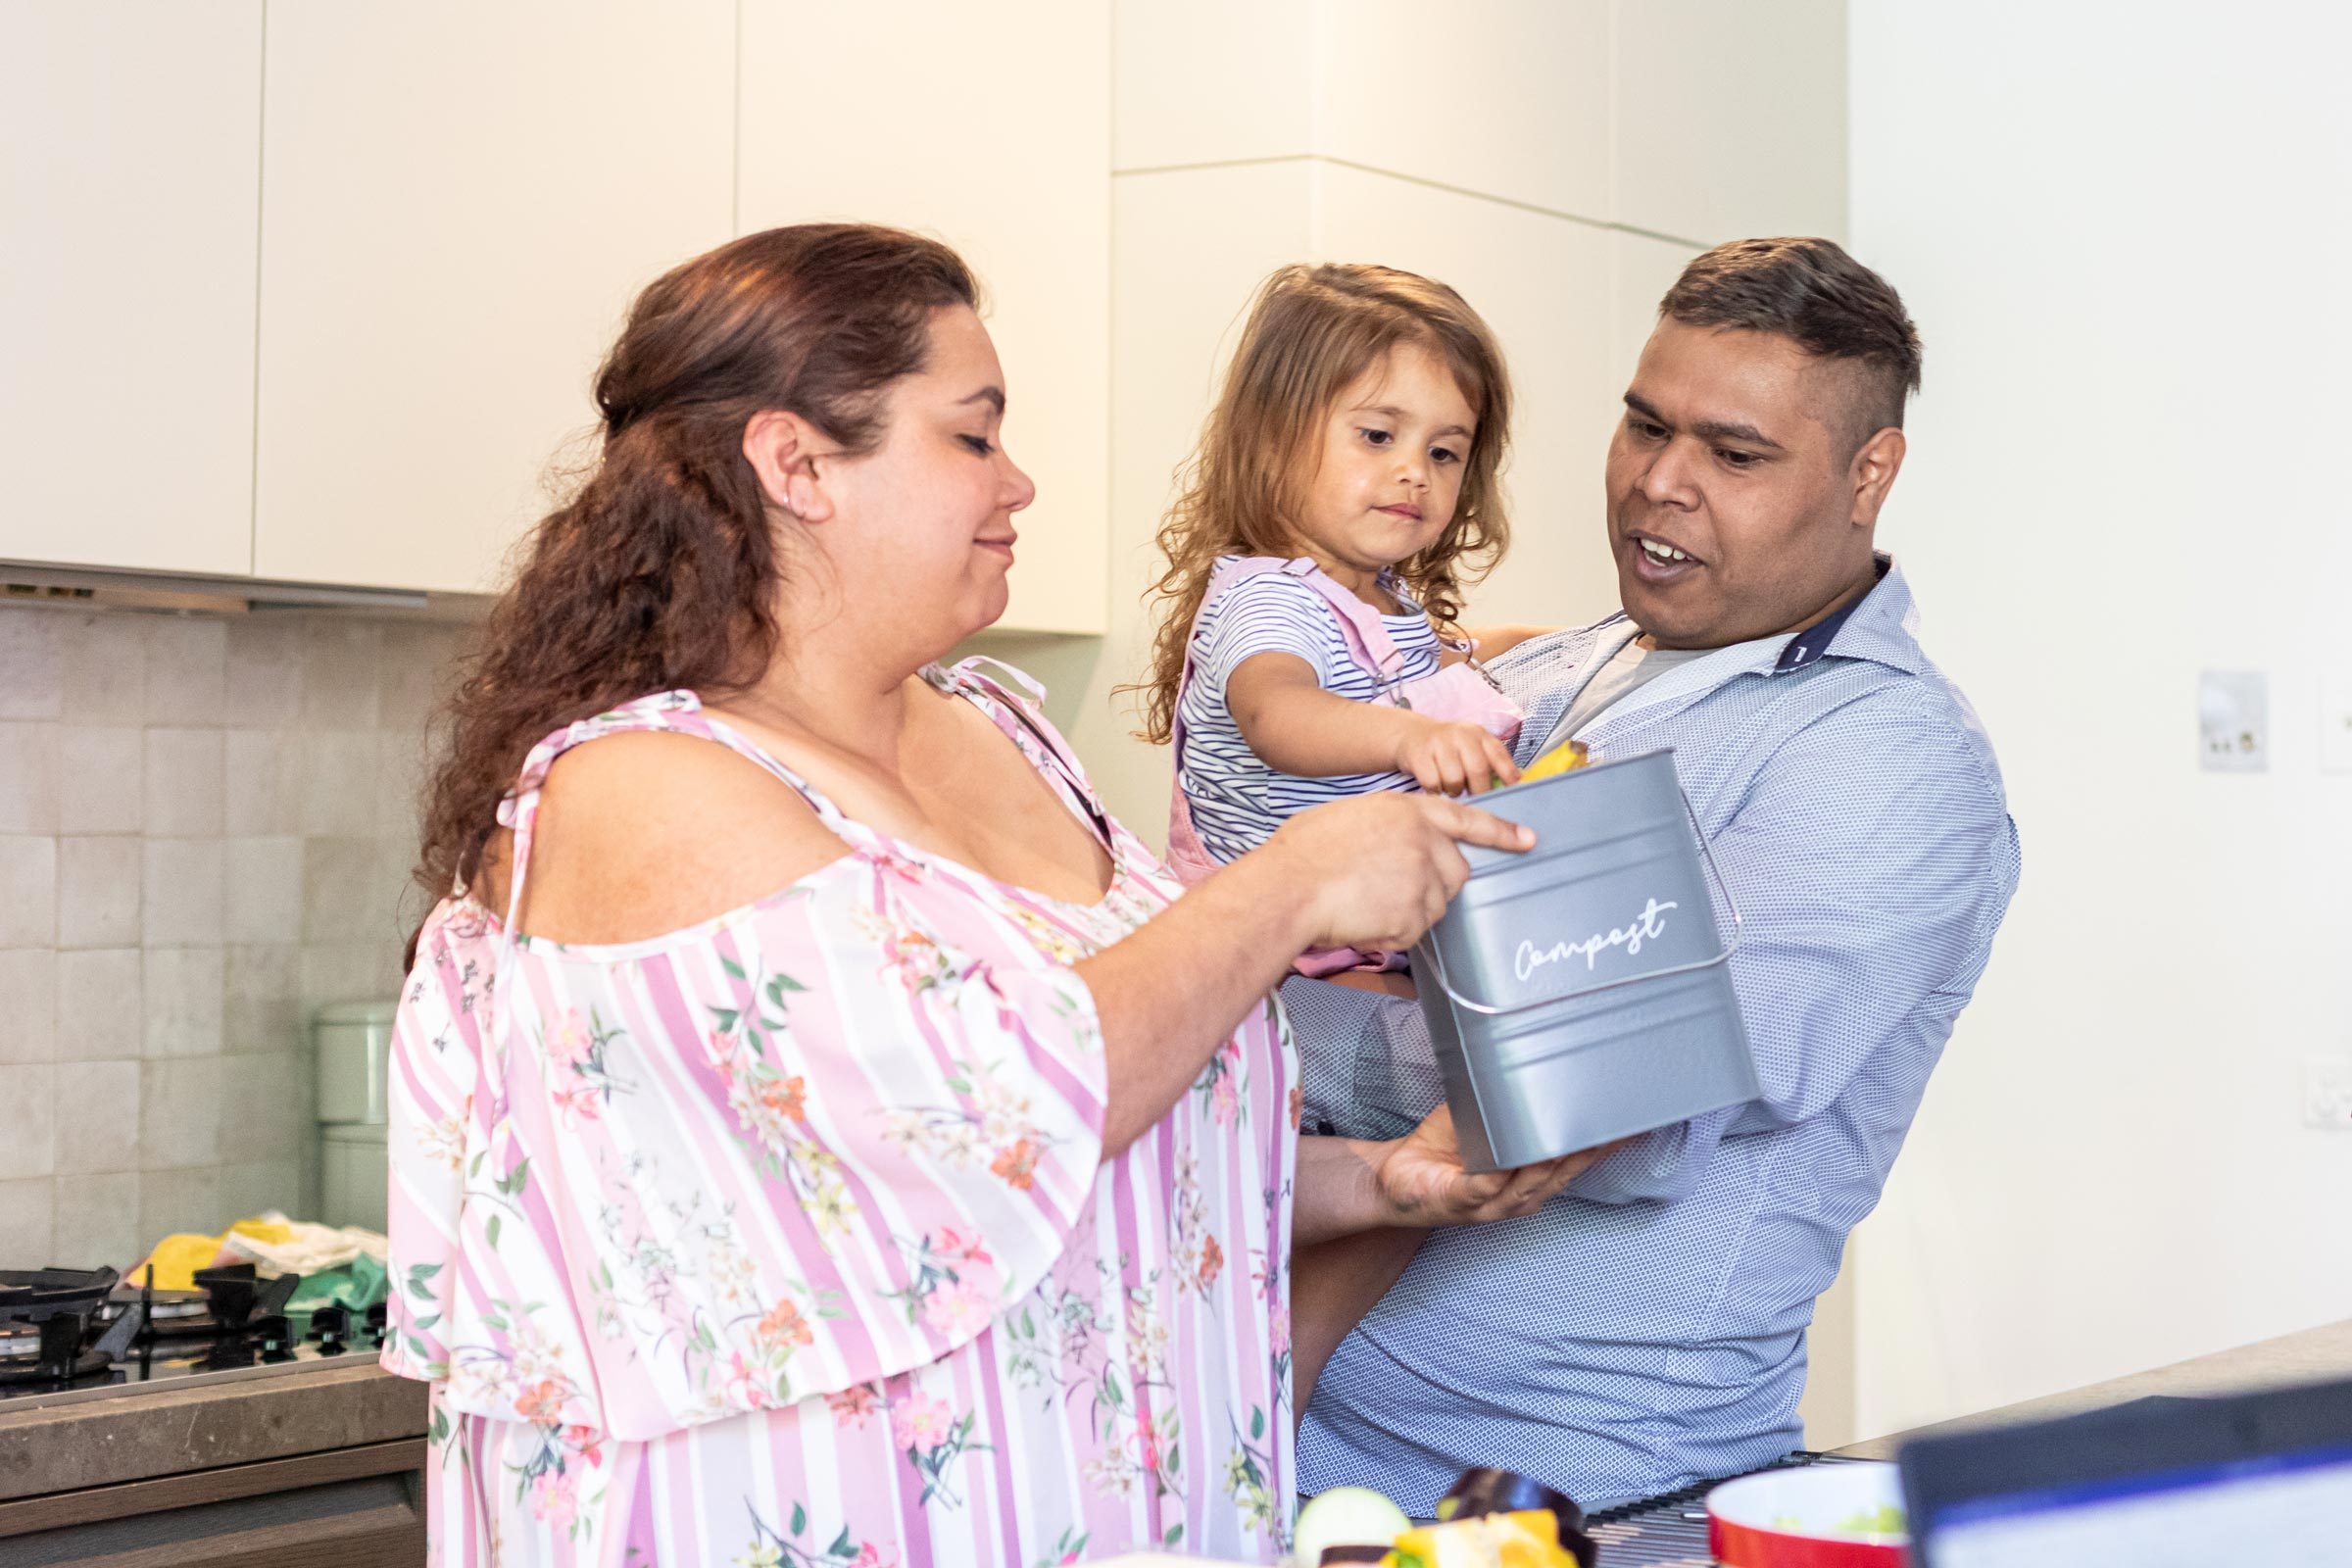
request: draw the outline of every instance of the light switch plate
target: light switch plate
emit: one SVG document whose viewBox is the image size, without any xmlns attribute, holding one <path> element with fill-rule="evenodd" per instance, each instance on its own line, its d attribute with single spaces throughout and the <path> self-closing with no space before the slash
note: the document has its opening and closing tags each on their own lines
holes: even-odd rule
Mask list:
<svg viewBox="0 0 2352 1568">
<path fill-rule="evenodd" d="M 2352 774 L 2352 669 L 2324 675 L 2321 682 L 2322 702 L 2319 757 L 2322 771 L 2331 773 Z"/>
<path fill-rule="evenodd" d="M 2270 753 L 2267 677 L 2260 671 L 2207 671 L 2201 673 L 2199 691 L 2199 740 L 2201 767 L 2211 771 L 2263 771 L 2268 769 Z"/>
</svg>

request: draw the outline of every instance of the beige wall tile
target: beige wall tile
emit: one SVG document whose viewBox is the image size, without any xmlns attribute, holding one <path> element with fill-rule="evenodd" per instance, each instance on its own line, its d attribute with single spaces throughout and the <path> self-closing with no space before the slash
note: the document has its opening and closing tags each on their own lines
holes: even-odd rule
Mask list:
<svg viewBox="0 0 2352 1568">
<path fill-rule="evenodd" d="M 111 1267 L 125 1271 L 143 1254 L 138 1208 L 141 1178 L 135 1173 L 59 1176 L 53 1186 L 54 1232 L 48 1259 L 59 1266 L 81 1268 Z"/>
<path fill-rule="evenodd" d="M 148 1169 L 138 1177 L 137 1246 L 142 1251 L 172 1233 L 214 1234 L 221 1228 L 218 1167 L 176 1169 Z"/>
<path fill-rule="evenodd" d="M 378 854 L 374 840 L 312 838 L 304 841 L 302 933 L 307 941 L 331 943 L 382 939 L 395 919 L 395 911 L 385 900 L 376 875 Z"/>
<path fill-rule="evenodd" d="M 43 1063 L 55 1059 L 55 1019 L 56 953 L 44 948 L 0 949 L 0 1064 Z"/>
<path fill-rule="evenodd" d="M 309 944 L 302 949 L 299 967 L 301 1014 L 306 1024 L 318 1006 L 336 1002 L 386 999 L 396 994 L 401 976 L 398 971 L 399 948 L 396 943 L 383 941 L 368 943 Z"/>
<path fill-rule="evenodd" d="M 225 722 L 232 727 L 274 729 L 290 727 L 299 721 L 303 707 L 304 623 L 300 618 L 264 612 L 241 617 L 228 624 L 225 655 Z"/>
<path fill-rule="evenodd" d="M 306 731 L 372 730 L 377 722 L 378 666 L 382 648 L 382 628 L 378 623 L 318 617 L 306 626 L 303 642 L 304 674 L 301 720 Z"/>
<path fill-rule="evenodd" d="M 145 952 L 143 979 L 145 1023 L 143 1054 L 149 1058 L 220 1055 L 222 1042 L 224 956 L 220 947 L 152 948 Z"/>
<path fill-rule="evenodd" d="M 154 617 L 130 612 L 106 612 L 70 618 L 63 627 L 64 716 L 69 722 L 92 725 L 141 724 L 146 715 L 146 637 Z"/>
<path fill-rule="evenodd" d="M 159 617 L 149 628 L 147 640 L 146 710 L 149 722 L 162 725 L 214 726 L 221 722 L 224 707 L 225 624 L 216 617 Z"/>
<path fill-rule="evenodd" d="M 151 839 L 142 840 L 143 862 L 142 926 L 144 944 L 159 947 L 220 941 L 223 908 L 223 845 L 220 839 Z"/>
<path fill-rule="evenodd" d="M 1318 0 L 1313 77 L 1316 153 L 1602 222 L 1611 220 L 1609 0 L 1498 0 L 1445 18 L 1407 0 Z M 1467 97 L 1451 111 L 1418 101 L 1424 92 Z"/>
<path fill-rule="evenodd" d="M 1747 235 L 1816 234 L 1842 240 L 1846 229 L 1846 7 L 1842 0 L 1785 0 L 1762 6 L 1745 0 L 1622 0 L 1615 6 L 1615 156 L 1617 219 L 1630 226 L 1706 245 Z"/>
<path fill-rule="evenodd" d="M 33 1259 L 32 1267 L 44 1266 L 50 1261 L 46 1252 L 53 1243 L 53 1190 L 49 1177 L 0 1182 L 0 1256 Z"/>
<path fill-rule="evenodd" d="M 57 873 L 57 942 L 61 948 L 86 949 L 123 947 L 139 942 L 141 929 L 141 841 L 131 837 L 67 837 L 58 841 Z"/>
<path fill-rule="evenodd" d="M 219 1161 L 222 1092 L 222 1057 L 209 1056 L 143 1061 L 140 1068 L 140 1166 L 146 1171 L 210 1166 Z"/>
<path fill-rule="evenodd" d="M 375 818 L 373 832 L 413 843 L 420 835 L 423 808 L 422 792 L 427 785 L 425 743 L 420 735 L 410 730 L 379 733 L 377 743 Z"/>
<path fill-rule="evenodd" d="M 316 1105 L 297 1067 L 297 1053 L 283 1052 L 266 1054 L 245 1054 L 222 1058 L 220 1147 L 223 1155 L 244 1159 L 295 1159 L 303 1139 L 314 1134 L 317 1124 Z"/>
<path fill-rule="evenodd" d="M 134 1060 L 62 1063 L 56 1069 L 56 1152 L 54 1169 L 60 1175 L 132 1171 L 139 1169 L 140 1064 Z"/>
<path fill-rule="evenodd" d="M 58 768 L 61 784 L 57 829 L 63 834 L 127 834 L 141 831 L 144 794 L 144 741 L 141 729 L 127 725 L 90 726 L 68 724 L 59 728 Z"/>
<path fill-rule="evenodd" d="M 63 715 L 63 656 L 61 631 L 67 617 L 53 611 L 18 606 L 0 606 L 0 669 L 8 673 L 0 683 L 0 719 L 55 720 Z"/>
<path fill-rule="evenodd" d="M 49 1064 L 0 1066 L 0 1181 L 47 1174 L 53 1169 L 55 1156 L 56 1068 Z"/>
<path fill-rule="evenodd" d="M 57 832 L 59 816 L 59 771 L 56 739 L 58 726 L 43 723 L 0 722 L 0 833 L 43 835 Z"/>
<path fill-rule="evenodd" d="M 295 945 L 231 945 L 225 952 L 224 978 L 223 1050 L 227 1054 L 292 1050 L 306 1044 L 301 1005 L 301 950 Z"/>
<path fill-rule="evenodd" d="M 421 732 L 459 673 L 455 661 L 474 640 L 474 629 L 468 626 L 404 622 L 385 623 L 378 668 L 377 728 L 387 732 Z"/>
<path fill-rule="evenodd" d="M 1306 0 L 1209 0 L 1176 7 L 1152 0 L 1117 0 L 1112 26 L 1113 169 L 1120 171 L 1299 155 L 1311 150 L 1310 42 L 1313 6 Z"/>
<path fill-rule="evenodd" d="M 136 1058 L 142 1054 L 144 1041 L 143 967 L 141 951 L 134 949 L 60 952 L 56 956 L 54 1053 L 60 1062 Z"/>
<path fill-rule="evenodd" d="M 300 833 L 303 822 L 305 738 L 297 733 L 278 730 L 231 729 L 225 733 L 223 751 L 224 790 L 224 831 L 233 836 L 247 836 Z"/>
<path fill-rule="evenodd" d="M 292 837 L 233 838 L 225 841 L 224 896 L 224 937 L 228 943 L 297 943 L 303 936 L 303 840 Z"/>
<path fill-rule="evenodd" d="M 355 836 L 369 834 L 374 827 L 376 795 L 374 735 L 367 732 L 331 733 L 308 732 L 301 740 L 302 797 L 302 831 L 311 836 Z"/>
<path fill-rule="evenodd" d="M 150 835 L 190 838 L 220 835 L 223 830 L 223 734 L 219 728 L 150 728 L 145 735 L 144 771 L 144 831 Z"/>
<path fill-rule="evenodd" d="M 0 836 L 0 948 L 53 946 L 56 937 L 57 841 L 47 837 Z"/>
</svg>

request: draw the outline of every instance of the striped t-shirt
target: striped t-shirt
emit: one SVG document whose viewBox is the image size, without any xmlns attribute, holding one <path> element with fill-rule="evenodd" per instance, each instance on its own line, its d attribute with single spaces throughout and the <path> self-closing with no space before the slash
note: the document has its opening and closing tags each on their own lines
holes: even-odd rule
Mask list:
<svg viewBox="0 0 2352 1568">
<path fill-rule="evenodd" d="M 1260 653 L 1290 654 L 1313 667 L 1322 689 L 1354 701 L 1372 702 L 1382 690 L 1379 680 L 1352 654 L 1340 615 L 1314 585 L 1287 572 L 1265 570 L 1214 591 L 1196 623 L 1190 647 L 1191 671 L 1177 704 L 1183 731 L 1176 758 L 1177 778 L 1203 848 L 1221 864 L 1265 841 L 1289 815 L 1313 806 L 1380 790 L 1414 789 L 1410 775 L 1390 771 L 1312 778 L 1281 772 L 1254 756 L 1227 706 L 1226 683 L 1242 662 Z M 1380 618 L 1401 659 L 1397 681 L 1427 678 L 1440 668 L 1440 647 L 1432 623 L 1394 579 L 1384 577 L 1384 586 L 1408 612 Z"/>
</svg>

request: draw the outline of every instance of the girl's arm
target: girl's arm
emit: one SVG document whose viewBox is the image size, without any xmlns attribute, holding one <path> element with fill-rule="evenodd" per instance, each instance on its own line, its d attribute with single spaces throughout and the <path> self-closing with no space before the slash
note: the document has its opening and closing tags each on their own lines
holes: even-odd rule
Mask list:
<svg viewBox="0 0 2352 1568">
<path fill-rule="evenodd" d="M 1244 661 L 1225 682 L 1226 704 L 1250 750 L 1268 765 L 1302 778 L 1392 771 L 1409 773 L 1426 791 L 1447 794 L 1477 793 L 1496 779 L 1514 783 L 1518 775 L 1508 750 L 1477 724 L 1437 720 L 1404 709 L 1345 699 L 1323 689 L 1312 666 L 1293 655 L 1261 652 Z"/>
</svg>

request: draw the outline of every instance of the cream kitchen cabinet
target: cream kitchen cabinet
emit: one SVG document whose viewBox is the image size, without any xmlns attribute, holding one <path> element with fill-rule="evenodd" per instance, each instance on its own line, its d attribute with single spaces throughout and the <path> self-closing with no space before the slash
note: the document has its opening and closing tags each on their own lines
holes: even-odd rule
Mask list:
<svg viewBox="0 0 2352 1568">
<path fill-rule="evenodd" d="M 0 561 L 195 574 L 250 571 L 263 0 L 190 0 L 175 5 L 120 0 L 0 0 Z"/>
<path fill-rule="evenodd" d="M 740 67 L 740 230 L 836 217 L 889 222 L 934 234 L 954 245 L 977 270 L 989 298 L 988 320 L 1007 376 L 1006 447 L 1038 483 L 1036 503 L 1021 515 L 1007 629 L 1097 634 L 1105 630 L 1109 432 L 1110 9 L 1096 0 L 1051 0 L 1011 7 L 953 5 L 937 0 L 879 6 L 743 0 Z"/>
<path fill-rule="evenodd" d="M 342 0 L 270 8 L 263 124 L 258 418 L 252 570 L 265 579 L 466 592 L 495 587 L 509 546 L 546 508 L 545 481 L 569 440 L 594 428 L 590 380 L 635 291 L 673 263 L 728 238 L 732 222 L 736 15 L 733 0 Z"/>
</svg>

